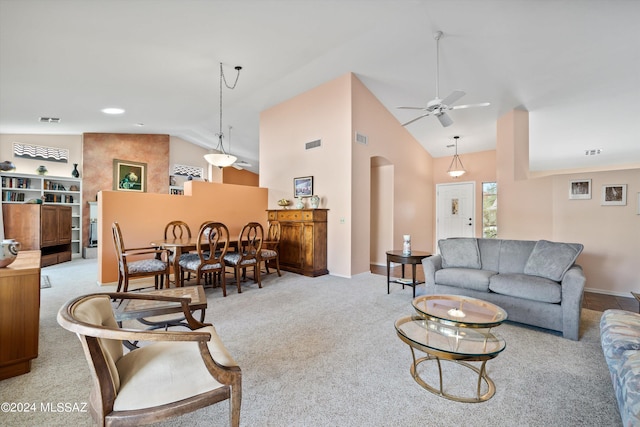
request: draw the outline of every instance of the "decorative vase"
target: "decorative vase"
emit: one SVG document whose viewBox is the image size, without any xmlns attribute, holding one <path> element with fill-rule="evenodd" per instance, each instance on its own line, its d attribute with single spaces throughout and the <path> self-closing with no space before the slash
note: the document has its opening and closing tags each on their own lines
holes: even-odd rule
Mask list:
<svg viewBox="0 0 640 427">
<path fill-rule="evenodd" d="M 78 164 L 73 164 L 74 167 L 71 173 L 72 177 L 77 178 L 79 178 L 80 174 L 77 168 Z"/>
<path fill-rule="evenodd" d="M 403 235 L 403 254 L 406 255 L 410 255 L 411 253 L 411 240 L 410 235 Z"/>
<path fill-rule="evenodd" d="M 0 248 L 0 268 L 5 267 L 12 263 L 16 259 L 18 252 L 20 249 L 20 243 L 12 239 L 3 239 Z"/>
<path fill-rule="evenodd" d="M 298 197 L 297 200 L 296 205 L 296 209 L 304 209 L 305 207 L 304 201 L 302 197 Z"/>
<path fill-rule="evenodd" d="M 41 165 L 36 169 L 36 172 L 40 175 L 46 175 L 48 171 L 45 166 Z"/>
<path fill-rule="evenodd" d="M 320 204 L 320 200 L 319 196 L 315 195 L 313 195 L 312 197 L 311 195 L 310 201 L 311 207 L 314 209 L 318 208 Z"/>
</svg>

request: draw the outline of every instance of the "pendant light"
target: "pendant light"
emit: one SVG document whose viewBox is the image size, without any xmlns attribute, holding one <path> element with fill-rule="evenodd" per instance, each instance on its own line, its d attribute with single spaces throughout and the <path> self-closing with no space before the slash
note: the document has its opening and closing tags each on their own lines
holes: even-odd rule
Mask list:
<svg viewBox="0 0 640 427">
<path fill-rule="evenodd" d="M 204 156 L 205 160 L 212 165 L 222 168 L 230 166 L 236 162 L 237 158 L 224 150 L 223 140 L 224 136 L 222 131 L 223 111 L 223 104 L 222 100 L 223 94 L 223 80 L 226 87 L 232 90 L 235 88 L 239 77 L 240 71 L 242 67 L 236 65 L 235 69 L 237 72 L 236 79 L 232 87 L 228 85 L 225 78 L 222 63 L 220 63 L 220 91 L 219 112 L 220 116 L 219 125 L 219 131 L 216 135 L 218 138 L 218 144 L 216 149 L 219 153 L 209 153 Z M 229 152 L 230 150 L 230 140 L 229 142 Z"/>
<path fill-rule="evenodd" d="M 457 147 L 459 136 L 454 136 L 455 144 L 455 154 L 447 172 L 452 178 L 457 178 L 465 174 L 466 172 L 463 165 L 461 160 L 457 152 Z"/>
</svg>

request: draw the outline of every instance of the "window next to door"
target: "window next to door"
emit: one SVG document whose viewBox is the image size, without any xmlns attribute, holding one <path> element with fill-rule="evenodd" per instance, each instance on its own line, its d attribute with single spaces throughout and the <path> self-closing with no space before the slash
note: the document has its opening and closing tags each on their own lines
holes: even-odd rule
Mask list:
<svg viewBox="0 0 640 427">
<path fill-rule="evenodd" d="M 497 238 L 497 182 L 486 182 L 482 184 L 483 189 L 482 196 L 483 228 L 483 238 Z"/>
</svg>

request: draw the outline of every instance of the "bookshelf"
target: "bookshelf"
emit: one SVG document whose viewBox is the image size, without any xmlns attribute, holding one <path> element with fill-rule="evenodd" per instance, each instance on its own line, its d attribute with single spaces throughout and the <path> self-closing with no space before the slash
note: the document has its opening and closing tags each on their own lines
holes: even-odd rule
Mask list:
<svg viewBox="0 0 640 427">
<path fill-rule="evenodd" d="M 1 182 L 2 204 L 22 204 L 31 200 L 40 199 L 45 204 L 70 206 L 72 210 L 71 233 L 72 237 L 71 244 L 71 252 L 74 257 L 82 255 L 82 179 L 73 178 L 4 172 L 0 174 Z"/>
</svg>

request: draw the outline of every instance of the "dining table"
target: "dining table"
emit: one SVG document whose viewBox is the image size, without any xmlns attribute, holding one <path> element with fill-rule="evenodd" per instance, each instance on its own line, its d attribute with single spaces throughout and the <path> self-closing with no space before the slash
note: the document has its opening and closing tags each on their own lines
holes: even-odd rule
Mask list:
<svg viewBox="0 0 640 427">
<path fill-rule="evenodd" d="M 181 255 L 196 250 L 197 246 L 198 236 L 193 237 L 173 238 L 161 238 L 151 241 L 150 245 L 164 249 L 168 249 L 174 254 L 173 261 L 173 266 L 174 282 L 176 287 L 180 287 L 179 272 L 180 272 L 179 261 Z M 229 250 L 237 251 L 238 245 L 238 240 L 229 240 Z M 203 245 L 204 244 L 208 243 L 208 240 L 202 240 Z M 223 244 L 225 242 L 219 242 Z"/>
</svg>

